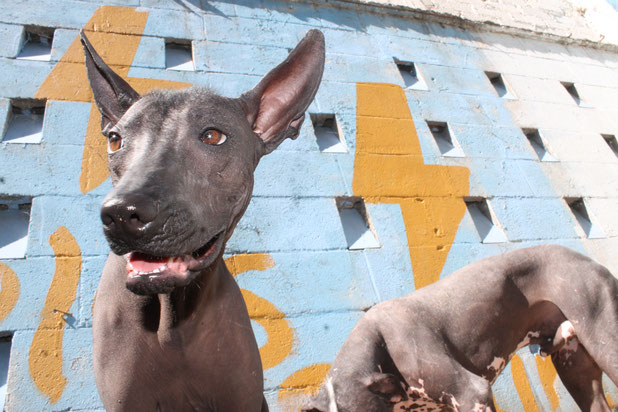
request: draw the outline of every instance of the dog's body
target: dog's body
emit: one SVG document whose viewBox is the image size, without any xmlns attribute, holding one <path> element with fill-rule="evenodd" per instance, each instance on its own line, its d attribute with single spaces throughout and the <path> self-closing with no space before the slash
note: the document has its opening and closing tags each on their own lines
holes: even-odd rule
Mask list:
<svg viewBox="0 0 618 412">
<path fill-rule="evenodd" d="M 540 246 L 507 253 L 476 262 L 433 284 L 404 297 L 384 302 L 369 310 L 353 330 L 334 361 L 325 385 L 317 396 L 311 400 L 304 410 L 333 412 L 368 411 L 426 411 L 437 410 L 482 411 L 495 410 L 490 386 L 518 349 L 529 344 L 540 344 L 541 354 L 551 354 L 553 362 L 563 383 L 583 410 L 609 411 L 601 385 L 602 370 L 618 385 L 618 282 L 606 269 L 580 254 L 559 246 Z"/>
<path fill-rule="evenodd" d="M 264 399 L 261 360 L 246 307 L 239 289 L 222 260 L 225 244 L 249 203 L 253 186 L 253 173 L 261 157 L 275 149 L 284 139 L 297 137 L 306 110 L 316 94 L 322 76 L 324 61 L 324 39 L 320 31 L 310 31 L 283 63 L 266 75 L 257 86 L 237 99 L 225 98 L 208 90 L 195 88 L 179 91 L 156 91 L 142 97 L 106 65 L 82 32 L 88 76 L 102 119 L 102 129 L 108 140 L 109 163 L 114 188 L 104 200 L 101 213 L 105 234 L 112 250 L 105 267 L 97 293 L 93 324 L 95 380 L 106 410 L 119 411 L 267 411 L 268 407 Z"/>
</svg>

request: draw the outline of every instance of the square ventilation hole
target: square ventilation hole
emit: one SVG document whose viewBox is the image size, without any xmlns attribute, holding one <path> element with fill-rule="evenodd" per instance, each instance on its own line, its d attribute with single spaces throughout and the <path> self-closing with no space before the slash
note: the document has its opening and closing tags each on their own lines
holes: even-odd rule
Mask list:
<svg viewBox="0 0 618 412">
<path fill-rule="evenodd" d="M 583 100 L 581 98 L 577 89 L 576 88 L 575 84 L 571 82 L 561 82 L 561 83 L 566 90 L 576 103 L 579 106 L 584 107 L 588 107 L 588 104 Z"/>
<path fill-rule="evenodd" d="M 426 83 L 420 71 L 416 65 L 412 62 L 407 61 L 403 61 L 396 58 L 393 58 L 402 78 L 404 84 L 406 88 L 410 89 L 419 90 L 428 90 Z"/>
<path fill-rule="evenodd" d="M 556 162 L 557 160 L 547 149 L 543 141 L 542 135 L 540 133 L 538 129 L 530 128 L 523 128 L 522 131 L 528 140 L 530 144 L 535 151 L 539 159 L 544 162 Z"/>
<path fill-rule="evenodd" d="M 516 99 L 515 93 L 513 93 L 501 74 L 496 72 L 484 72 L 490 81 L 497 93 L 499 97 L 506 99 Z"/>
<path fill-rule="evenodd" d="M 464 200 L 468 211 L 473 221 L 479 235 L 481 239 L 482 243 L 502 243 L 507 241 L 505 234 L 499 226 L 487 200 L 483 198 L 469 198 Z"/>
<path fill-rule="evenodd" d="M 310 115 L 318 145 L 321 152 L 332 153 L 347 153 L 348 151 L 344 142 L 341 137 L 342 135 L 335 114 L 316 114 L 312 113 Z"/>
<path fill-rule="evenodd" d="M 11 99 L 11 106 L 7 123 L 6 131 L 1 142 L 16 143 L 40 143 L 42 138 L 43 121 L 45 109 L 46 100 L 26 99 Z"/>
<path fill-rule="evenodd" d="M 53 28 L 33 26 L 26 26 L 24 32 L 24 36 L 22 40 L 22 45 L 21 50 L 18 55 L 17 59 L 44 61 L 49 61 L 51 57 L 51 53 L 54 30 Z"/>
<path fill-rule="evenodd" d="M 186 40 L 166 40 L 165 49 L 166 65 L 166 69 L 181 71 L 195 71 L 195 68 L 192 53 L 192 45 L 190 41 Z"/>
<path fill-rule="evenodd" d="M 12 340 L 12 335 L 4 335 L 0 337 L 0 410 L 5 410 L 5 401 L 7 388 L 9 364 Z"/>
<path fill-rule="evenodd" d="M 606 134 L 602 134 L 603 139 L 605 140 L 608 145 L 613 151 L 616 156 L 618 156 L 618 142 L 615 135 Z"/>
<path fill-rule="evenodd" d="M 435 140 L 442 155 L 446 157 L 465 157 L 465 154 L 454 137 L 450 132 L 449 128 L 446 122 L 426 121 L 427 124 Z"/>
<path fill-rule="evenodd" d="M 4 199 L 0 198 L 0 226 L 3 230 L 0 230 L 0 258 L 24 258 L 26 253 L 31 206 L 30 199 Z"/>
<path fill-rule="evenodd" d="M 599 226 L 594 223 L 589 214 L 583 198 L 565 198 L 565 200 L 575 218 L 587 237 L 592 239 L 605 238 L 605 234 Z"/>
<path fill-rule="evenodd" d="M 336 202 L 347 243 L 350 250 L 354 250 L 374 248 L 380 248 L 380 244 L 373 228 L 363 200 L 359 197 L 338 197 Z"/>
</svg>

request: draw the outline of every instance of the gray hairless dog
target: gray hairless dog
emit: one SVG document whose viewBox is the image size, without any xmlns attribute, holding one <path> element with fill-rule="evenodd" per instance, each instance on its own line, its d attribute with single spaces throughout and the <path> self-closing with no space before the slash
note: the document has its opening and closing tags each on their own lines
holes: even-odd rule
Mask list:
<svg viewBox="0 0 618 412">
<path fill-rule="evenodd" d="M 602 370 L 618 385 L 618 282 L 607 269 L 584 256 L 563 247 L 547 245 L 515 251 L 478 261 L 433 284 L 404 297 L 383 302 L 370 309 L 357 324 L 338 354 L 319 394 L 309 401 L 304 411 L 344 412 L 357 411 L 495 411 L 491 385 L 518 349 L 529 344 L 538 344 L 542 355 L 550 355 L 563 384 L 583 411 L 610 411 L 601 386 Z"/>
<path fill-rule="evenodd" d="M 246 307 L 239 289 L 222 260 L 225 244 L 249 203 L 253 186 L 253 173 L 261 157 L 275 149 L 285 138 L 296 138 L 306 110 L 316 94 L 322 76 L 325 52 L 323 34 L 314 30 L 308 33 L 286 60 L 266 75 L 255 88 L 236 99 L 222 97 L 206 89 L 192 88 L 180 91 L 154 91 L 142 97 L 104 63 L 82 32 L 81 37 L 85 52 L 87 73 L 96 103 L 102 115 L 102 130 L 108 141 L 109 163 L 114 188 L 105 199 L 101 210 L 104 232 L 111 248 L 98 289 L 94 314 L 94 369 L 97 386 L 106 409 L 116 411 L 266 411 L 260 356 Z"/>
</svg>

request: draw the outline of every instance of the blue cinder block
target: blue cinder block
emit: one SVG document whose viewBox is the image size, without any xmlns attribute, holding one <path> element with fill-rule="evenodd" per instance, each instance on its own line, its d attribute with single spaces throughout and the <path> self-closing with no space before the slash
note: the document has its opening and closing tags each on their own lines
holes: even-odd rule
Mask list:
<svg viewBox="0 0 618 412">
<path fill-rule="evenodd" d="M 255 179 L 254 196 L 285 196 L 289 197 L 312 196 L 334 197 L 345 194 L 345 187 L 338 167 L 333 157 L 327 154 L 318 152 L 274 152 L 262 158 L 256 170 Z"/>
<path fill-rule="evenodd" d="M 0 324 L 0 330 L 7 331 L 13 331 L 23 329 L 36 329 L 41 321 L 40 316 L 44 303 L 47 292 L 54 274 L 55 264 L 52 257 L 42 257 L 32 258 L 28 257 L 27 259 L 14 259 L 2 260 L 2 263 L 10 268 L 17 276 L 19 280 L 20 286 L 19 298 L 15 306 L 5 319 Z"/>
<path fill-rule="evenodd" d="M 53 67 L 54 63 L 50 62 L 12 59 L 6 59 L 0 58 L 0 71 L 3 75 L 3 86 L 0 90 L 0 97 L 13 98 L 32 98 Z"/>
<path fill-rule="evenodd" d="M 132 67 L 144 67 L 160 69 L 165 69 L 165 39 L 161 37 L 142 36 L 140 40 L 139 45 L 132 63 Z M 195 41 L 194 43 L 193 42 L 195 48 Z"/>
<path fill-rule="evenodd" d="M 108 245 L 104 238 L 100 218 L 100 205 L 103 197 L 95 196 L 69 197 L 59 196 L 41 196 L 33 199 L 31 213 L 27 254 L 28 258 L 38 256 L 53 256 L 53 251 L 49 243 L 49 236 L 61 226 L 65 226 L 75 239 L 82 252 L 82 256 L 95 255 L 106 255 L 109 250 Z"/>
<path fill-rule="evenodd" d="M 295 341 L 290 355 L 280 364 L 264 372 L 264 385 L 266 390 L 276 387 L 286 378 L 295 371 L 317 363 L 332 363 L 341 346 L 364 312 L 360 311 L 348 311 L 344 312 L 332 312 L 316 314 L 306 314 L 288 319 L 295 332 Z"/>
<path fill-rule="evenodd" d="M 361 310 L 370 306 L 375 302 L 374 290 L 368 278 L 363 278 L 355 269 L 351 254 L 346 251 L 310 252 L 278 253 L 270 253 L 276 265 L 265 271 L 251 271 L 237 276 L 237 280 L 241 288 L 245 288 L 269 301 L 288 316 L 295 316 L 305 313 L 316 313 L 351 310 Z"/>
<path fill-rule="evenodd" d="M 203 17 L 206 39 L 214 41 L 227 42 L 231 41 L 246 44 L 258 44 L 264 46 L 269 46 L 289 48 L 293 48 L 306 32 L 312 28 L 311 26 L 268 20 L 259 20 L 238 17 L 240 18 L 231 19 L 223 16 L 205 15 Z"/>
<path fill-rule="evenodd" d="M 79 327 L 92 327 L 93 307 L 94 299 L 100 278 L 107 258 L 107 254 L 93 256 L 84 256 L 82 259 L 82 268 L 78 290 L 79 296 L 78 302 L 79 306 L 74 314 L 78 321 Z M 91 232 L 93 236 L 98 236 L 99 228 L 93 225 Z"/>
<path fill-rule="evenodd" d="M 254 197 L 251 202 L 228 244 L 227 253 L 252 252 L 270 252 L 285 251 L 346 249 L 347 245 L 334 199 L 328 198 L 268 198 Z"/>
<path fill-rule="evenodd" d="M 548 241 L 555 239 L 571 239 L 577 237 L 574 228 L 577 224 L 569 213 L 566 204 L 559 198 L 494 198 L 492 201 L 493 209 L 502 225 L 510 242 L 527 240 L 544 239 Z"/>
<path fill-rule="evenodd" d="M 377 249 L 365 249 L 362 253 L 368 267 L 375 286 L 378 301 L 386 300 L 404 295 L 414 290 L 414 285 L 406 233 L 400 206 L 396 204 L 366 204 L 367 211 L 377 234 L 381 247 Z M 355 256 L 355 261 L 361 260 L 360 254 L 356 252 L 349 252 Z"/>
<path fill-rule="evenodd" d="M 86 130 L 90 114 L 91 107 L 91 103 L 74 102 L 64 101 L 57 101 L 49 100 L 46 105 L 43 129 L 43 134 L 42 153 L 48 146 L 63 145 L 68 145 L 75 146 L 71 149 L 76 153 L 82 152 L 86 134 Z M 106 139 L 102 134 L 99 139 Z M 31 149 L 35 150 L 34 145 Z"/>
<path fill-rule="evenodd" d="M 79 34 L 79 30 L 63 29 L 59 28 L 54 30 L 53 40 L 50 60 L 55 62 L 61 59 L 71 44 L 77 37 Z"/>
<path fill-rule="evenodd" d="M 279 47 L 248 45 L 250 44 L 227 43 L 211 41 L 194 42 L 194 51 L 196 64 L 196 68 L 202 71 L 245 74 L 262 76 L 282 62 L 287 57 L 288 53 L 286 49 Z"/>
<path fill-rule="evenodd" d="M 37 7 L 33 7 L 30 2 L 22 0 L 4 4 L 2 12 L 0 16 L 0 21 L 11 24 L 33 25 L 46 27 L 65 28 L 72 28 L 76 29 L 80 28 L 85 24 L 100 5 L 95 2 L 88 2 L 69 0 L 41 0 L 36 3 Z"/>
<path fill-rule="evenodd" d="M 148 8 L 148 18 L 142 35 L 174 39 L 198 40 L 203 39 L 205 34 L 203 22 L 199 15 L 186 10 L 177 10 L 154 8 Z"/>
<path fill-rule="evenodd" d="M 24 30 L 22 25 L 0 23 L 0 57 L 13 58 L 17 56 L 20 50 L 22 37 L 23 37 Z"/>
</svg>

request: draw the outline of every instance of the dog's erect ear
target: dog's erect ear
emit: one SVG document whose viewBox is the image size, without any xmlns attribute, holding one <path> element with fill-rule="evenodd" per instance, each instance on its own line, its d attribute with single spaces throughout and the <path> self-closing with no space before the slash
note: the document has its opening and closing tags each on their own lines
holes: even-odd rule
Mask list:
<svg viewBox="0 0 618 412">
<path fill-rule="evenodd" d="M 390 403 L 396 403 L 407 399 L 407 395 L 402 386 L 400 379 L 391 374 L 383 373 L 375 373 L 366 379 L 367 388 L 372 392 L 382 397 L 386 401 Z"/>
<path fill-rule="evenodd" d="M 325 55 L 324 35 L 319 30 L 310 30 L 296 47 L 283 62 L 264 77 L 256 87 L 241 96 L 247 118 L 254 131 L 265 143 L 266 153 L 270 153 L 286 138 L 296 138 L 304 118 L 304 114 L 317 92 L 323 74 Z"/>
<path fill-rule="evenodd" d="M 85 53 L 85 61 L 88 79 L 98 108 L 102 116 L 101 128 L 104 135 L 113 126 L 114 126 L 131 105 L 141 97 L 127 82 L 114 72 L 110 68 L 97 53 L 83 31 L 80 32 L 80 37 Z"/>
</svg>

